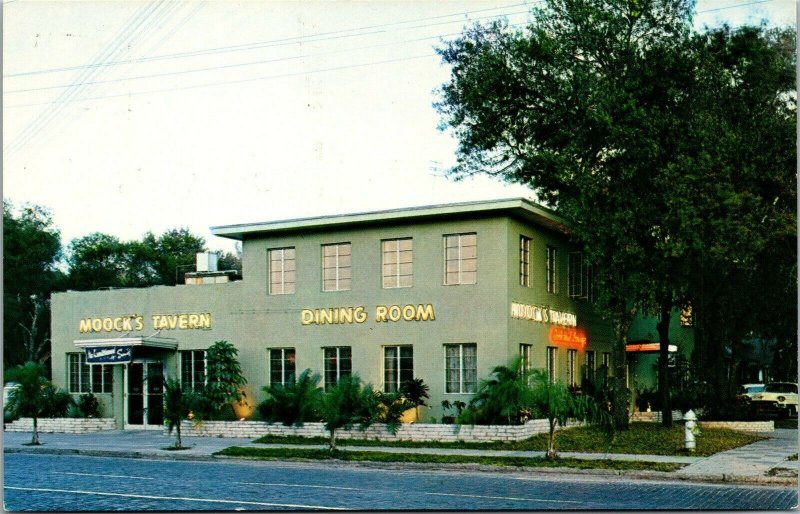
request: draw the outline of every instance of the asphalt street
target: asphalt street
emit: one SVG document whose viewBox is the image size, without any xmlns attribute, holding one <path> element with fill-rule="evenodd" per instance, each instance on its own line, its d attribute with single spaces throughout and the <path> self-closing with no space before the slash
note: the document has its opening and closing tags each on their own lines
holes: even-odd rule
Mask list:
<svg viewBox="0 0 800 514">
<path fill-rule="evenodd" d="M 62 455 L 4 454 L 4 505 L 6 510 L 71 511 L 155 510 L 166 511 L 197 510 L 300 510 L 304 509 L 415 510 L 516 510 L 707 509 L 746 510 L 791 509 L 797 506 L 797 491 L 794 487 L 712 484 L 675 481 L 635 480 L 623 477 L 573 476 L 530 472 L 496 473 L 482 471 L 383 469 L 346 464 L 227 461 L 174 461 Z"/>
</svg>

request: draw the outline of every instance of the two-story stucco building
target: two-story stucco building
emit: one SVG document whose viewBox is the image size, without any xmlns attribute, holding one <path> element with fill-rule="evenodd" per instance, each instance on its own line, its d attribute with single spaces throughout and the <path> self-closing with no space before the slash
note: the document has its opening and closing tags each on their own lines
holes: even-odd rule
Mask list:
<svg viewBox="0 0 800 514">
<path fill-rule="evenodd" d="M 552 378 L 580 385 L 582 374 L 610 362 L 613 337 L 609 323 L 593 314 L 589 276 L 579 254 L 571 250 L 566 223 L 551 211 L 522 198 L 391 210 L 377 212 L 215 227 L 212 233 L 243 242 L 242 280 L 228 281 L 226 273 L 200 270 L 188 276 L 186 285 L 54 294 L 52 301 L 52 357 L 54 382 L 74 393 L 93 391 L 101 401 L 105 415 L 115 417 L 119 427 L 144 428 L 162 425 L 161 392 L 164 375 L 178 377 L 187 385 L 202 384 L 205 374 L 205 350 L 216 340 L 226 340 L 238 347 L 240 363 L 248 381 L 246 391 L 250 412 L 263 399 L 262 386 L 287 380 L 307 367 L 320 374 L 325 388 L 347 373 L 357 373 L 363 381 L 388 392 L 395 390 L 408 378 L 422 378 L 430 388 L 430 408 L 422 410 L 421 421 L 440 416 L 442 399 L 468 401 L 482 379 L 489 377 L 492 368 L 521 356 L 526 366 L 546 369 Z M 672 337 L 682 352 L 691 350 L 691 330 L 676 326 Z"/>
</svg>

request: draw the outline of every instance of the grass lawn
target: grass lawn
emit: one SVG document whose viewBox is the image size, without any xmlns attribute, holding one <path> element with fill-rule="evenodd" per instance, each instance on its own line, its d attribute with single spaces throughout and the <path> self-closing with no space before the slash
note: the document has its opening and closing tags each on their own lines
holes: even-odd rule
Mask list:
<svg viewBox="0 0 800 514">
<path fill-rule="evenodd" d="M 683 449 L 684 432 L 682 423 L 666 429 L 655 423 L 632 423 L 630 430 L 616 433 L 614 439 L 610 442 L 603 430 L 595 427 L 580 427 L 559 431 L 556 438 L 556 447 L 559 452 L 621 453 L 663 455 L 686 455 Z M 464 442 L 427 442 L 395 441 L 391 442 L 362 439 L 336 440 L 339 446 L 380 446 L 477 449 L 494 450 L 530 450 L 545 451 L 547 447 L 547 434 L 540 434 L 526 440 L 515 442 L 470 443 Z M 707 456 L 722 451 L 734 448 L 764 439 L 756 435 L 724 429 L 703 429 L 701 434 L 697 438 L 697 451 L 692 455 Z M 327 444 L 327 438 L 315 438 L 264 436 L 254 442 L 269 444 Z"/>
<path fill-rule="evenodd" d="M 368 451 L 337 451 L 332 453 L 325 449 L 299 449 L 238 447 L 234 446 L 222 450 L 213 454 L 264 460 L 276 460 L 299 459 L 351 461 L 439 463 L 474 463 L 500 466 L 523 467 L 565 467 L 579 469 L 644 470 L 669 472 L 682 468 L 682 464 L 631 461 L 597 460 L 588 460 L 564 458 L 552 461 L 541 458 L 446 455 L 399 454 Z"/>
</svg>

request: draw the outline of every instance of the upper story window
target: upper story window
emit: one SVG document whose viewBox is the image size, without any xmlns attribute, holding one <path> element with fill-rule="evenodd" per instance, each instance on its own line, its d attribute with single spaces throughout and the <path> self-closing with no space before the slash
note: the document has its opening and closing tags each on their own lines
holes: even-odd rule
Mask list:
<svg viewBox="0 0 800 514">
<path fill-rule="evenodd" d="M 351 269 L 351 243 L 337 243 L 337 244 L 322 245 L 322 255 L 323 291 L 343 291 L 351 289 L 352 270 Z"/>
<path fill-rule="evenodd" d="M 531 239 L 524 236 L 520 236 L 520 284 L 526 287 L 530 287 L 530 253 Z"/>
<path fill-rule="evenodd" d="M 568 254 L 568 293 L 571 298 L 590 299 L 591 293 L 591 267 L 585 263 L 581 252 L 572 252 Z"/>
<path fill-rule="evenodd" d="M 445 285 L 472 284 L 476 284 L 477 274 L 477 238 L 476 233 L 465 233 L 463 234 L 453 234 L 444 236 Z"/>
<path fill-rule="evenodd" d="M 551 246 L 547 246 L 546 251 L 546 282 L 547 292 L 554 293 L 558 293 L 558 283 L 557 279 L 558 275 L 558 263 L 557 248 Z"/>
<path fill-rule="evenodd" d="M 291 294 L 295 293 L 295 274 L 296 270 L 295 261 L 295 247 L 268 249 L 269 273 L 269 295 Z"/>
<path fill-rule="evenodd" d="M 205 384 L 206 352 L 203 350 L 188 350 L 184 351 L 179 351 L 181 371 L 181 384 L 184 389 L 198 390 L 202 389 Z"/>
<path fill-rule="evenodd" d="M 383 288 L 397 288 L 412 287 L 413 279 L 413 241 L 410 237 L 403 239 L 382 240 L 382 280 Z"/>
</svg>

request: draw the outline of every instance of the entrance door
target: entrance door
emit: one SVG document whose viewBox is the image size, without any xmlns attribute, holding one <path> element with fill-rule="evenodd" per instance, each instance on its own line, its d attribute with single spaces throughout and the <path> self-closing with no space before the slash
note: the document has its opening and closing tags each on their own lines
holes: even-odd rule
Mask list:
<svg viewBox="0 0 800 514">
<path fill-rule="evenodd" d="M 126 397 L 127 405 L 126 409 L 127 417 L 125 424 L 126 428 L 161 429 L 163 424 L 163 364 L 159 362 L 130 362 L 127 367 L 127 393 Z"/>
</svg>

